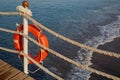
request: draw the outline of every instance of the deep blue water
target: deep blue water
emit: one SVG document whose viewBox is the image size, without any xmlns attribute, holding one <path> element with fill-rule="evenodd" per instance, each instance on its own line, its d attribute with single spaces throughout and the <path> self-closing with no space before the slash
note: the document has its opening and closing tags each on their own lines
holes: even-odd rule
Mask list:
<svg viewBox="0 0 120 80">
<path fill-rule="evenodd" d="M 29 0 L 30 5 L 29 9 L 30 8 L 33 13 L 32 17 L 49 28 L 67 37 L 77 41 L 80 42 L 84 43 L 91 46 L 96 47 L 99 45 L 112 40 L 114 38 L 119 36 L 120 21 L 119 17 L 120 11 L 120 0 Z M 61 60 L 57 59 L 53 55 L 49 55 L 46 61 L 45 62 L 45 66 L 54 72 L 62 76 L 66 79 L 71 80 L 84 80 L 88 79 L 90 73 L 86 71 L 80 70 L 74 66 L 69 64 L 70 65 L 66 65 L 65 66 L 66 62 L 61 62 Z M 82 63 L 83 64 L 90 65 L 90 59 L 86 59 L 84 56 L 89 56 L 89 58 L 93 55 L 89 52 L 71 45 L 61 40 L 56 38 L 44 31 L 48 38 L 50 43 L 50 48 L 54 49 L 62 54 Z M 20 17 L 18 16 L 1 16 L 0 14 L 0 27 L 16 30 L 16 28 L 15 24 L 20 22 Z M 22 1 L 23 0 L 1 0 L 0 3 L 0 11 L 16 11 L 16 6 L 20 5 Z M 0 59 L 2 59 L 22 70 L 22 66 L 16 55 L 7 53 L 8 52 L 0 51 Z M 0 46 L 1 46 L 9 48 L 14 49 L 13 44 L 13 34 L 5 33 L 0 31 Z M 39 73 L 33 74 L 29 74 L 37 79 L 35 80 L 55 80 L 47 74 L 41 71 L 37 72 Z M 70 67 L 71 70 L 65 71 L 64 70 L 68 68 L 66 67 Z M 65 63 L 64 66 L 63 66 L 59 63 Z M 62 68 L 66 68 L 64 69 L 60 69 L 59 65 Z M 30 66 L 31 70 L 32 69 L 31 67 L 33 66 Z"/>
</svg>

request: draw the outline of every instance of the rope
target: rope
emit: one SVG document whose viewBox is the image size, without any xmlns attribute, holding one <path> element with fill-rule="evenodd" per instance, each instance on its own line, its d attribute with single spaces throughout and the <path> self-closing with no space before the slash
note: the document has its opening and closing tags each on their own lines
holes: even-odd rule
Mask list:
<svg viewBox="0 0 120 80">
<path fill-rule="evenodd" d="M 12 33 L 16 33 L 22 35 L 37 45 L 44 49 L 49 51 L 50 52 L 54 55 L 68 62 L 77 66 L 78 67 L 92 72 L 105 77 L 115 80 L 120 80 L 120 78 L 106 73 L 102 72 L 87 66 L 81 64 L 72 60 L 73 59 L 68 58 L 53 50 L 49 48 L 47 48 L 44 46 L 40 44 L 35 40 L 28 36 L 23 34 L 24 33 L 19 33 L 16 31 L 14 31 L 6 29 L 2 29 L 2 31 L 4 31 Z M 1 31 L 1 27 L 0 29 Z"/>
<path fill-rule="evenodd" d="M 20 14 L 23 16 L 27 18 L 35 24 L 39 26 L 41 28 L 55 36 L 65 41 L 74 45 L 88 50 L 99 53 L 100 54 L 102 54 L 113 57 L 120 58 L 120 54 L 112 52 L 107 51 L 94 48 L 91 47 L 78 42 L 71 39 L 65 37 L 57 33 L 52 30 L 51 30 L 38 22 L 34 19 L 31 17 L 24 14 Z"/>
<path fill-rule="evenodd" d="M 46 72 L 50 75 L 59 80 L 64 80 L 62 78 L 53 73 L 43 66 L 39 64 L 39 63 L 35 61 L 30 57 L 28 56 L 24 53 L 22 53 L 23 55 L 31 61 L 37 66 L 41 69 Z M 17 51 L 5 48 L 1 47 L 0 46 L 0 50 L 3 50 L 8 52 L 15 53 L 19 54 L 19 51 Z"/>
<path fill-rule="evenodd" d="M 30 71 L 29 72 L 33 74 L 39 71 L 41 69 L 39 68 L 33 71 L 28 70 Z"/>
<path fill-rule="evenodd" d="M 43 49 L 47 50 L 53 54 L 54 55 L 68 62 L 77 66 L 78 67 L 92 72 L 105 77 L 115 80 L 120 80 L 120 78 L 117 77 L 109 74 L 107 74 L 103 72 L 97 70 L 89 67 L 81 64 L 77 62 L 76 62 L 69 58 L 64 56 L 57 52 L 51 49 L 47 48 L 40 44 L 36 41 L 28 36 L 24 35 L 24 37 L 28 38 L 28 39 L 37 45 L 43 48 Z"/>
<path fill-rule="evenodd" d="M 41 24 L 31 17 L 25 14 L 19 12 L 19 15 L 21 15 L 27 18 L 35 24 L 39 26 L 41 28 L 55 36 L 67 42 L 82 48 L 92 51 L 97 53 L 102 54 L 113 57 L 120 58 L 120 54 L 112 52 L 107 51 L 94 48 L 83 44 L 73 40 L 65 37 L 55 32 Z M 18 12 L 0 12 L 1 15 L 14 15 L 12 14 L 17 15 L 18 15 Z"/>
<path fill-rule="evenodd" d="M 92 51 L 102 54 L 113 57 L 120 58 L 120 55 L 116 53 L 102 50 L 94 48 L 91 47 L 75 41 L 65 37 L 55 32 L 44 26 L 29 16 L 22 13 L 19 13 L 19 15 L 21 15 L 27 18 L 35 24 L 39 26 L 41 28 L 45 30 L 55 36 L 67 42 L 82 48 Z M 114 80 L 120 80 L 120 78 L 119 78 L 115 76 L 110 75 L 100 71 L 94 69 L 89 67 L 76 62 L 66 57 L 55 51 L 51 49 L 47 48 L 40 44 L 39 43 L 28 36 L 27 36 L 22 33 L 21 33 L 14 31 L 8 30 L 1 28 L 0 27 L 1 30 L 6 31 L 13 33 L 16 33 L 22 35 L 27 38 L 31 41 L 38 45 L 39 46 L 47 50 L 58 57 L 75 65 L 83 69 L 85 69 L 92 72 L 97 74 L 100 75 L 104 76 L 105 77 L 110 78 Z M 0 14 L 5 15 L 18 15 L 18 13 L 17 12 L 11 13 L 13 12 L 10 13 L 6 12 L 8 13 L 0 12 Z"/>
<path fill-rule="evenodd" d="M 1 47 L 0 48 L 0 49 L 5 51 L 13 53 L 17 53 L 18 55 L 19 51 L 15 51 L 15 50 L 8 49 Z"/>
<path fill-rule="evenodd" d="M 0 12 L 0 15 L 20 15 L 20 13 L 18 12 Z"/>
</svg>

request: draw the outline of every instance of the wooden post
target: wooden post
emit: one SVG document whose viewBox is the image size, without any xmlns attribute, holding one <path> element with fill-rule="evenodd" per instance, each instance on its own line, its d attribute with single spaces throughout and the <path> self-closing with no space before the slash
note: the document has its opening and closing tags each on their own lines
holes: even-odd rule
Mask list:
<svg viewBox="0 0 120 80">
<path fill-rule="evenodd" d="M 24 25 L 23 29 L 23 33 L 26 35 L 28 35 L 28 21 L 24 16 L 23 21 L 23 25 Z M 24 36 L 23 41 L 24 41 L 23 54 L 24 52 L 27 56 L 28 54 L 28 38 L 27 40 Z M 24 58 L 24 73 L 29 74 L 28 69 L 28 60 L 25 56 Z"/>
<path fill-rule="evenodd" d="M 26 15 L 27 12 L 30 16 L 31 15 L 31 11 L 28 9 L 29 5 L 28 1 L 23 1 L 22 3 L 22 7 L 23 6 L 25 10 L 23 10 Z M 24 26 L 23 30 L 24 28 L 23 33 L 26 35 L 28 35 L 28 18 L 27 20 L 24 16 L 23 20 L 23 24 Z M 28 54 L 28 39 L 27 39 L 24 37 L 23 41 L 24 39 L 24 48 L 23 46 L 24 51 L 23 51 L 27 56 Z M 28 69 L 28 64 L 29 66 L 28 60 L 25 56 L 24 58 L 24 73 L 29 74 Z"/>
</svg>

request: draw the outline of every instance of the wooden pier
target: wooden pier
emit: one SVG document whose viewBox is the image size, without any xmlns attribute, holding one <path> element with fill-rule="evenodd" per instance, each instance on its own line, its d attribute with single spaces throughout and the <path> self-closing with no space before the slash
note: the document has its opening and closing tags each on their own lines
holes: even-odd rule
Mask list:
<svg viewBox="0 0 120 80">
<path fill-rule="evenodd" d="M 5 62 L 0 59 L 0 80 L 36 80 L 34 79 L 33 78 L 29 76 L 17 69 Z"/>
</svg>

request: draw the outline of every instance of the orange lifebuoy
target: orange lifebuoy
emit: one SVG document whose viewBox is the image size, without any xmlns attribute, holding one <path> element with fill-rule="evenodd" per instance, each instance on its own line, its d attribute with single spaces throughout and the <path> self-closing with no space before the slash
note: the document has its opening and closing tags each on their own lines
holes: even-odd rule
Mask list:
<svg viewBox="0 0 120 80">
<path fill-rule="evenodd" d="M 37 28 L 35 25 L 31 24 L 29 24 L 28 27 L 28 32 L 29 32 L 34 35 L 36 39 L 37 39 L 39 43 L 48 48 L 49 46 L 47 37 L 42 33 L 41 29 Z M 14 36 L 14 46 L 16 50 L 21 51 L 23 50 L 23 46 L 22 37 L 21 35 L 15 33 Z M 44 61 L 46 58 L 48 54 L 48 51 L 43 49 L 40 49 L 40 50 L 36 56 L 34 58 L 29 52 L 29 56 L 31 57 L 36 61 L 40 63 L 40 61 Z M 21 32 L 23 29 L 23 25 L 19 26 L 18 25 L 17 31 Z M 29 61 L 30 64 L 33 64 L 31 63 L 33 62 Z M 20 55 L 21 57 L 21 54 Z"/>
</svg>

